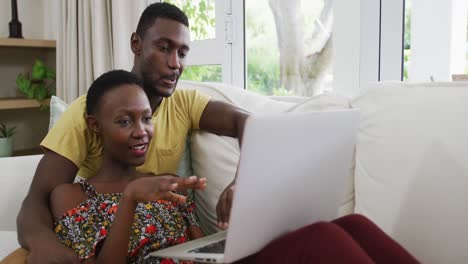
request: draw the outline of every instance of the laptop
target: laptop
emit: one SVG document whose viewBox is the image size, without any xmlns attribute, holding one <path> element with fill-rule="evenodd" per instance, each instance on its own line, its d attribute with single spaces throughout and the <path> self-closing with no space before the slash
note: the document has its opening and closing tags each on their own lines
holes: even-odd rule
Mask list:
<svg viewBox="0 0 468 264">
<path fill-rule="evenodd" d="M 337 217 L 339 204 L 344 196 L 346 177 L 349 177 L 351 163 L 359 121 L 359 114 L 357 110 L 339 110 L 335 111 L 296 113 L 285 113 L 270 115 L 253 115 L 246 121 L 237 174 L 236 190 L 233 199 L 228 230 L 175 246 L 150 253 L 151 256 L 173 258 L 211 263 L 226 263 L 233 262 L 256 253 L 274 239 L 289 232 L 318 221 L 328 221 Z"/>
</svg>

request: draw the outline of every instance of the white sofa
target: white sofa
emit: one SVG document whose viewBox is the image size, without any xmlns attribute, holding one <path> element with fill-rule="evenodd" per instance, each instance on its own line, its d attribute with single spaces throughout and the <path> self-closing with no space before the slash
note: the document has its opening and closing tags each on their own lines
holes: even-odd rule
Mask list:
<svg viewBox="0 0 468 264">
<path fill-rule="evenodd" d="M 206 84 L 183 82 L 178 87 L 198 89 L 218 99 L 225 100 L 255 113 L 294 111 L 316 111 L 347 108 L 359 108 L 363 114 L 357 138 L 355 159 L 351 163 L 346 192 L 338 214 L 356 212 L 366 215 L 424 263 L 468 263 L 468 229 L 465 224 L 468 217 L 468 129 L 468 83 L 442 83 L 420 84 L 386 83 L 373 84 L 357 98 L 349 99 L 331 94 L 310 98 L 270 98 L 218 84 Z M 238 160 L 239 150 L 236 140 L 196 131 L 190 138 L 190 155 L 185 156 L 178 172 L 189 175 L 192 168 L 194 174 L 208 178 L 208 190 L 195 193 L 197 213 L 206 232 L 214 232 L 215 215 L 214 210 L 218 196 L 226 184 L 232 180 Z M 18 247 L 15 238 L 15 219 L 22 199 L 26 193 L 36 165 L 40 158 L 39 156 L 0 158 L 0 213 L 2 217 L 0 224 L 0 259 L 13 248 Z"/>
</svg>

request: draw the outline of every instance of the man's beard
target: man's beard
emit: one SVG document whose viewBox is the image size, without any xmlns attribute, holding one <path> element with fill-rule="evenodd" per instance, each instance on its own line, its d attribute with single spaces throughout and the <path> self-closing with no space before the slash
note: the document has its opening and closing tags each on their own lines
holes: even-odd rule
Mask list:
<svg viewBox="0 0 468 264">
<path fill-rule="evenodd" d="M 145 91 L 148 96 L 153 95 L 157 95 L 157 88 L 156 81 L 154 80 L 144 72 L 142 74 L 143 87 Z"/>
</svg>

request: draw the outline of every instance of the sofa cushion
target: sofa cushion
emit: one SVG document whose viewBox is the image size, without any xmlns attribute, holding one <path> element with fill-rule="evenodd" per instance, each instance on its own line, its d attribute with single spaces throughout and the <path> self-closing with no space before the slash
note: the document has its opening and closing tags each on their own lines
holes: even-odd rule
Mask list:
<svg viewBox="0 0 468 264">
<path fill-rule="evenodd" d="M 368 216 L 424 263 L 465 263 L 468 258 L 468 229 L 465 224 L 468 217 L 468 103 L 468 88 L 465 84 L 443 83 L 417 84 L 391 83 L 382 83 L 374 85 L 362 95 L 352 101 L 352 107 L 361 109 L 362 119 L 356 147 L 356 166 L 355 181 L 356 203 L 355 211 Z"/>
<path fill-rule="evenodd" d="M 237 139 L 228 137 L 219 136 L 205 132 L 197 131 L 192 134 L 191 144 L 192 160 L 192 165 L 195 175 L 207 178 L 207 188 L 203 191 L 195 191 L 195 198 L 197 215 L 200 219 L 201 225 L 205 233 L 209 234 L 217 231 L 216 220 L 216 206 L 219 196 L 226 186 L 233 180 L 236 171 L 240 153 Z M 316 111 L 349 108 L 349 103 L 347 99 L 333 95 L 325 95 L 314 97 L 309 99 L 303 98 L 298 100 L 288 101 L 281 101 L 240 89 L 233 88 L 225 85 L 207 84 L 201 86 L 197 85 L 192 87 L 212 96 L 217 99 L 226 101 L 254 113 L 268 113 L 294 111 Z M 348 210 L 340 208 L 340 213 L 350 212 L 353 207 L 354 194 L 352 178 L 352 174 L 350 174 L 349 181 L 347 186 L 346 197 L 342 207 Z"/>
</svg>

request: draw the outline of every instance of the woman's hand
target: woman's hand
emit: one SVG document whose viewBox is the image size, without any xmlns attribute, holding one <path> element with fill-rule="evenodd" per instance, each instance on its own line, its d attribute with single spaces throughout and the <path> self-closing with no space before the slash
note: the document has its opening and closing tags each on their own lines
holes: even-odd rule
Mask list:
<svg viewBox="0 0 468 264">
<path fill-rule="evenodd" d="M 124 197 L 128 198 L 136 203 L 159 200 L 166 200 L 178 203 L 183 203 L 186 201 L 186 197 L 182 195 L 174 193 L 173 191 L 185 191 L 188 189 L 204 189 L 206 186 L 206 178 L 198 178 L 195 176 L 185 178 L 169 175 L 162 176 L 146 176 L 137 178 L 128 184 L 124 191 Z"/>
<path fill-rule="evenodd" d="M 160 200 L 167 200 L 172 202 L 181 203 L 186 202 L 186 197 L 175 193 L 172 191 L 184 191 L 188 189 L 204 189 L 206 186 L 206 178 L 197 179 L 194 175 L 186 179 L 168 175 L 162 176 L 145 176 L 139 177 L 132 181 L 126 186 L 113 223 L 105 242 L 97 259 L 97 263 L 126 263 L 126 255 L 128 251 L 129 239 L 129 235 L 132 231 L 131 228 L 133 223 L 136 205 L 140 202 L 144 202 Z"/>
</svg>

